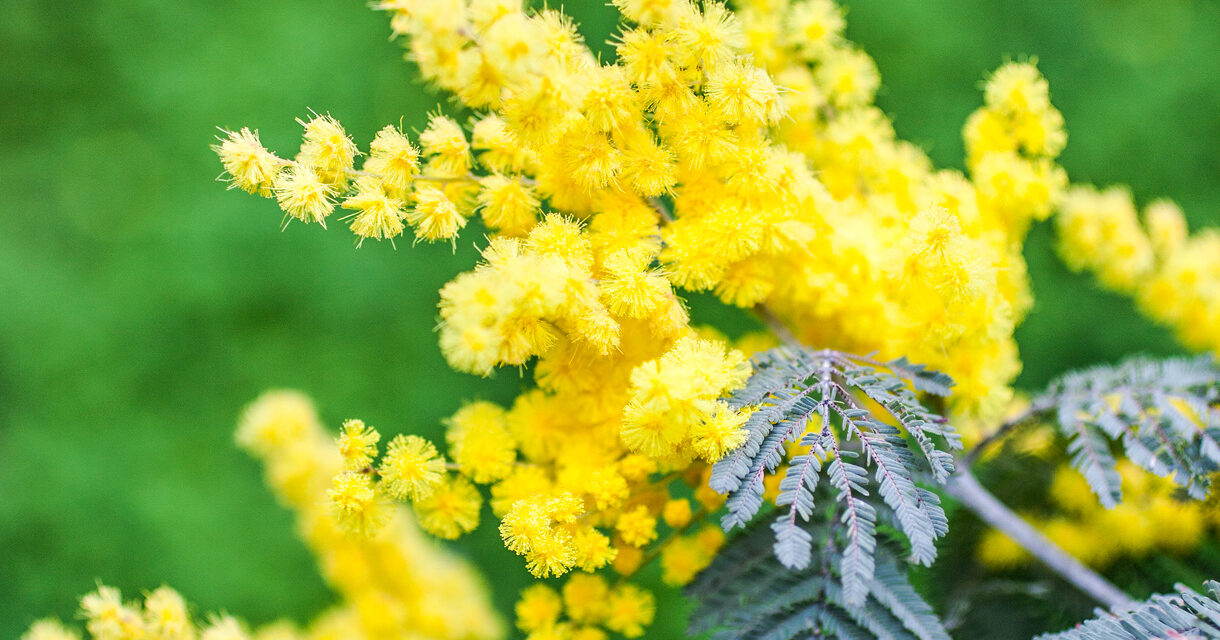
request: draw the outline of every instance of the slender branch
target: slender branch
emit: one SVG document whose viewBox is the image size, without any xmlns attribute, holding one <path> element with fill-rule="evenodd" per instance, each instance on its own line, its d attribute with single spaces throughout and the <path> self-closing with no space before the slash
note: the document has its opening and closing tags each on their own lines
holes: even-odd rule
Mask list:
<svg viewBox="0 0 1220 640">
<path fill-rule="evenodd" d="M 1074 586 L 1108 607 L 1125 607 L 1133 605 L 1134 601 L 1117 587 L 1064 551 L 1053 542 L 1002 503 L 976 480 L 966 467 L 952 476 L 946 486 L 947 492 L 978 516 L 983 521 L 1006 535 Z"/>
<path fill-rule="evenodd" d="M 672 223 L 674 220 L 673 214 L 669 210 L 661 199 L 657 197 L 652 197 L 647 200 L 650 204 L 667 223 Z"/>
<path fill-rule="evenodd" d="M 801 344 L 795 335 L 779 317 L 775 315 L 771 309 L 763 304 L 758 304 L 753 309 L 754 313 L 776 336 L 783 344 L 790 346 L 798 346 Z"/>
</svg>

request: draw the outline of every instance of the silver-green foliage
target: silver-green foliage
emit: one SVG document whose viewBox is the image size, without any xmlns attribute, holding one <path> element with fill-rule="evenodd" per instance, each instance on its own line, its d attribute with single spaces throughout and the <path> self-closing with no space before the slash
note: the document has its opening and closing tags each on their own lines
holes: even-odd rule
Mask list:
<svg viewBox="0 0 1220 640">
<path fill-rule="evenodd" d="M 1181 585 L 1175 585 L 1176 594 L 1154 595 L 1147 601 L 1127 610 L 1098 611 L 1096 618 L 1081 623 L 1074 629 L 1059 633 L 1038 636 L 1035 640 L 1132 640 L 1171 639 L 1187 640 L 1220 639 L 1220 583 L 1209 581 L 1204 584 L 1209 596 L 1201 595 Z"/>
<path fill-rule="evenodd" d="M 1045 393 L 1033 400 L 1033 410 L 1050 413 L 1068 441 L 1072 463 L 1086 478 L 1102 504 L 1111 508 L 1123 499 L 1111 445 L 1119 442 L 1128 458 L 1153 474 L 1171 478 L 1199 500 L 1207 495 L 1209 475 L 1220 469 L 1220 371 L 1211 357 L 1158 359 L 1134 358 L 1114 366 L 1101 366 L 1067 374 L 1053 382 Z"/>
<path fill-rule="evenodd" d="M 836 491 L 837 515 L 843 527 L 843 546 L 836 561 L 843 601 L 851 606 L 863 606 L 875 577 L 877 505 L 891 512 L 884 515 L 908 538 L 913 562 L 930 566 L 936 556 L 935 541 L 947 532 L 947 521 L 938 496 L 917 483 L 924 477 L 943 484 L 953 471 L 953 456 L 945 449 L 961 449 L 959 436 L 945 420 L 923 406 L 915 395 L 917 391 L 943 396 L 950 394 L 952 382 L 948 377 L 902 359 L 886 363 L 837 351 L 784 346 L 755 355 L 753 377 L 731 400 L 734 406 L 755 408 L 747 423 L 748 440 L 714 466 L 709 486 L 728 497 L 722 524 L 726 530 L 747 525 L 763 506 L 764 478 L 784 461 L 787 443 L 797 442 L 809 452 L 791 457 L 776 500 L 782 511 L 772 525 L 775 556 L 785 568 L 800 570 L 810 565 L 814 537 L 806 525 L 814 513 L 815 497 L 823 476 Z M 882 416 L 868 410 L 864 399 L 870 399 L 885 410 Z M 882 500 L 871 500 L 874 491 Z"/>
<path fill-rule="evenodd" d="M 875 569 L 865 585 L 867 597 L 857 604 L 849 601 L 843 572 L 845 559 L 840 548 L 845 539 L 846 523 L 833 517 L 820 517 L 799 525 L 817 548 L 817 561 L 801 570 L 786 569 L 767 549 L 773 537 L 765 526 L 756 525 L 721 551 L 715 560 L 686 591 L 696 604 L 690 632 L 694 634 L 709 633 L 713 640 L 783 640 L 812 637 L 849 639 L 946 640 L 950 638 L 932 609 L 910 585 L 892 545 L 882 544 L 875 549 Z"/>
</svg>

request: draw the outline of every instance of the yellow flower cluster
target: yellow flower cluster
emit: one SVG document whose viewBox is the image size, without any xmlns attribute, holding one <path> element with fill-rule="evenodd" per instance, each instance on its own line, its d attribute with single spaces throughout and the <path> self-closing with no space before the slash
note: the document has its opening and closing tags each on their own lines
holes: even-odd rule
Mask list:
<svg viewBox="0 0 1220 640">
<path fill-rule="evenodd" d="M 1139 558 L 1154 553 L 1184 554 L 1193 551 L 1203 539 L 1209 525 L 1220 528 L 1219 512 L 1203 503 L 1179 500 L 1176 486 L 1168 479 L 1152 476 L 1127 460 L 1121 460 L 1117 467 L 1123 483 L 1123 502 L 1111 509 L 1102 508 L 1081 473 L 1066 465 L 1057 468 L 1052 481 L 1050 495 L 1059 513 L 1051 518 L 1026 514 L 1027 520 L 1063 549 L 1090 566 L 1105 568 L 1121 558 Z M 1024 549 L 998 531 L 989 529 L 983 536 L 976 551 L 977 558 L 987 567 L 998 570 L 1025 565 L 1033 560 Z"/>
<path fill-rule="evenodd" d="M 485 485 L 504 542 L 540 578 L 569 574 L 562 598 L 548 587 L 530 588 L 518 607 L 518 624 L 534 638 L 599 638 L 604 629 L 635 634 L 651 617 L 651 605 L 629 585 L 610 590 L 596 572 L 609 568 L 625 578 L 658 557 L 666 583 L 683 584 L 708 562 L 724 539 L 715 529 L 697 529 L 722 500 L 705 487 L 708 465 L 742 442 L 748 411 L 732 411 L 723 400 L 749 374 L 743 356 L 767 344 L 752 337 L 731 348 L 723 338 L 693 328 L 680 292 L 711 291 L 728 305 L 755 310 L 807 344 L 911 359 L 949 373 L 958 382 L 950 408 L 960 417 L 998 417 L 1011 402 L 1010 384 L 1021 367 L 1012 333 L 1032 302 L 1021 248 L 1029 226 L 1057 209 L 1069 185 L 1055 160 L 1066 142 L 1063 121 L 1034 62 L 1005 63 L 987 82 L 982 106 L 964 124 L 967 172 L 936 169 L 923 151 L 899 138 L 873 99 L 880 81 L 874 61 L 843 37 L 843 12 L 830 0 L 741 0 L 734 11 L 712 0 L 613 0 L 623 17 L 612 62 L 599 62 L 560 11 L 527 11 L 520 0 L 382 0 L 423 79 L 449 92 L 474 114 L 466 124 L 435 113 L 416 143 L 391 126 L 377 133 L 359 170 L 353 164 L 360 153 L 335 119 L 319 115 L 306 122 L 301 152 L 290 162 L 268 152 L 248 128 L 226 134 L 216 148 L 234 187 L 277 199 L 290 219 L 323 222 L 338 204 L 351 210 L 351 229 L 360 238 L 395 239 L 409 225 L 419 240 L 453 239 L 476 213 L 491 234 L 478 265 L 454 278 L 440 292 L 440 347 L 457 370 L 487 376 L 500 366 L 532 366 L 535 385 L 504 407 L 482 402 L 464 406 L 448 422 L 446 459 L 426 440 L 398 435 L 378 461 L 378 434 L 357 422 L 344 427 L 326 504 L 343 530 L 377 538 L 395 499 L 410 501 L 424 530 L 451 539 L 475 528 Z M 1184 225 L 1162 206 L 1149 217 L 1149 265 L 1164 265 L 1158 297 L 1179 296 L 1163 313 L 1193 328 L 1214 312 L 1215 259 L 1206 262 L 1211 240 L 1183 241 Z M 1090 252 L 1073 249 L 1081 266 L 1101 270 L 1119 230 L 1100 233 Z M 1086 210 L 1070 229 L 1105 225 L 1105 216 Z M 622 605 L 593 615 L 585 592 Z"/>
<path fill-rule="evenodd" d="M 602 357 L 619 348 L 625 320 L 641 321 L 664 342 L 684 330 L 688 317 L 673 289 L 714 290 L 728 305 L 767 306 L 809 343 L 911 358 L 944 370 L 959 381 L 958 408 L 994 414 L 1008 398 L 1008 385 L 1020 367 L 1011 333 L 1030 302 L 1020 245 L 1030 221 L 1047 217 L 1067 182 L 1053 160 L 1065 142 L 1062 118 L 1050 104 L 1046 83 L 1031 63 L 1005 64 L 988 83 L 985 105 L 966 123 L 969 175 L 934 168 L 919 148 L 897 139 L 888 119 L 871 103 L 880 78 L 871 59 L 842 38 L 842 12 L 828 0 L 743 2 L 736 14 L 713 2 L 701 7 L 687 0 L 616 1 L 625 19 L 612 65 L 597 62 L 563 14 L 551 10 L 529 13 L 513 0 L 391 0 L 381 3 L 425 79 L 449 91 L 477 113 L 467 130 L 442 114 L 432 116 L 416 147 L 393 127 L 380 130 L 360 171 L 352 167 L 358 152 L 337 122 L 325 115 L 308 120 L 302 150 L 292 162 L 277 159 L 246 129 L 231 133 L 216 147 L 235 187 L 277 197 L 290 218 L 323 222 L 337 202 L 355 210 L 351 227 L 360 238 L 395 238 L 410 223 L 419 239 L 451 239 L 476 211 L 496 234 L 484 252 L 484 264 L 450 283 L 444 291 L 442 346 L 456 368 L 481 374 L 562 348 L 587 348 Z"/>
<path fill-rule="evenodd" d="M 722 399 L 749 375 L 743 354 L 717 336 L 693 330 L 678 291 L 713 291 L 728 305 L 766 308 L 808 343 L 919 359 L 958 378 L 962 410 L 994 411 L 1003 404 L 1019 365 L 1011 332 L 1030 300 L 1019 246 L 1030 220 L 1047 216 L 1065 181 L 1053 161 L 1065 137 L 1043 81 L 1031 64 L 1009 64 L 990 81 L 985 106 L 967 127 L 973 177 L 935 169 L 918 148 L 896 139 L 888 120 L 871 102 L 879 81 L 873 61 L 842 38 L 842 12 L 827 0 L 745 3 L 736 14 L 721 5 L 683 0 L 615 0 L 625 19 L 613 64 L 598 63 L 563 14 L 550 10 L 529 13 L 515 0 L 390 0 L 382 3 L 424 77 L 476 111 L 468 127 L 434 114 L 415 145 L 394 127 L 379 131 L 360 170 L 352 165 L 359 152 L 329 115 L 306 121 L 302 150 L 292 162 L 277 159 L 246 129 L 230 134 L 216 147 L 235 187 L 276 197 L 291 219 L 323 222 L 337 203 L 354 210 L 351 228 L 361 238 L 396 238 L 409 223 L 419 239 L 450 239 L 476 212 L 493 233 L 479 264 L 441 289 L 440 345 L 452 367 L 477 374 L 533 361 L 536 386 L 504 408 L 480 402 L 463 408 L 449 420 L 447 464 L 431 444 L 399 435 L 378 463 L 377 433 L 350 422 L 339 440 L 343 460 L 328 490 L 329 511 L 345 531 L 377 536 L 394 499 L 411 501 L 422 528 L 449 539 L 475 528 L 484 484 L 506 543 L 539 578 L 609 568 L 626 577 L 657 557 L 667 583 L 684 584 L 709 562 L 724 538 L 715 529 L 696 529 L 722 501 L 703 482 L 709 464 L 743 442 L 747 412 L 732 411 Z M 700 509 L 691 511 L 684 485 L 692 487 Z"/>
<path fill-rule="evenodd" d="M 409 513 L 382 498 L 383 490 L 402 497 L 414 497 L 420 526 L 439 534 L 461 518 L 457 514 L 469 517 L 467 498 L 458 487 L 469 486 L 463 479 L 448 477 L 433 445 L 416 436 L 397 436 L 391 440 L 378 468 L 382 480 L 374 484 L 370 478 L 380 436 L 376 431 L 356 419 L 344 423 L 337 442 L 322 428 L 311 400 L 293 391 L 270 391 L 249 406 L 243 414 L 236 436 L 239 446 L 265 461 L 266 479 L 282 503 L 297 512 L 298 527 L 321 568 L 324 579 L 342 597 L 339 607 L 319 617 L 305 633 L 273 636 L 277 638 L 387 638 L 410 637 L 466 639 L 500 637 L 502 629 L 479 577 L 464 563 L 435 547 L 419 530 Z M 473 517 L 477 523 L 478 503 L 474 503 Z M 422 507 L 426 495 L 434 504 Z M 348 535 L 355 528 L 366 535 Z"/>
<path fill-rule="evenodd" d="M 212 615 L 204 625 L 194 621 L 182 596 L 170 587 L 163 586 L 145 594 L 143 602 L 124 602 L 118 589 L 100 584 L 96 590 L 80 599 L 80 616 L 85 622 L 85 628 L 92 640 L 252 640 L 258 636 L 250 634 L 237 620 L 227 615 Z M 57 620 L 45 619 L 34 623 L 20 640 L 77 640 L 81 637 L 77 630 L 67 627 Z"/>
<path fill-rule="evenodd" d="M 1192 348 L 1220 355 L 1220 233 L 1210 229 L 1189 235 L 1183 212 L 1171 202 L 1162 199 L 1146 206 L 1141 217 L 1128 190 L 1117 186 L 1099 191 L 1093 187 L 1079 186 L 1069 192 L 1056 219 L 1062 257 L 1075 270 L 1093 272 L 1104 287 L 1136 298 L 1143 312 L 1153 319 L 1174 329 L 1183 343 Z"/>
<path fill-rule="evenodd" d="M 744 438 L 744 416 L 716 398 L 745 379 L 744 355 L 719 341 L 690 335 L 675 340 L 670 348 L 654 359 L 621 361 L 597 356 L 609 366 L 584 373 L 576 379 L 539 376 L 542 388 L 522 395 L 510 410 L 488 402 L 468 403 L 447 420 L 446 440 L 452 463 L 446 463 L 432 444 L 416 436 L 395 436 L 382 460 L 377 461 L 379 434 L 356 419 L 345 423 L 337 441 L 343 468 L 335 477 L 329 494 L 331 513 L 348 532 L 367 535 L 375 533 L 392 499 L 412 501 L 420 526 L 437 537 L 454 538 L 477 527 L 481 496 L 473 484 L 488 485 L 493 512 L 501 518 L 499 529 L 507 547 L 525 557 L 528 570 L 538 577 L 560 576 L 575 568 L 590 572 L 612 565 L 621 575 L 633 575 L 643 558 L 640 549 L 658 540 L 660 520 L 671 532 L 657 547 L 669 582 L 684 583 L 711 560 L 724 537 L 714 526 L 687 538 L 680 535 L 720 505 L 721 498 L 702 485 L 708 465 L 692 463 L 696 454 L 713 461 Z M 641 415 L 655 411 L 679 421 L 679 432 L 666 425 L 667 447 L 632 446 L 633 434 L 645 432 L 645 425 L 626 418 L 633 402 Z M 680 476 L 693 486 L 702 510 L 693 513 L 688 499 L 678 497 L 685 485 L 674 482 Z M 617 390 L 608 407 L 589 406 L 590 399 L 605 399 L 612 387 Z M 569 363 L 574 352 L 566 348 L 553 356 Z M 660 385 L 660 381 L 685 379 L 685 387 Z M 630 334 L 651 342 L 655 337 L 646 332 Z"/>
<path fill-rule="evenodd" d="M 611 586 L 601 576 L 580 574 L 574 577 L 563 586 L 562 595 L 544 584 L 536 584 L 524 590 L 516 606 L 517 626 L 533 640 L 604 640 L 608 638 L 607 630 L 631 638 L 639 637 L 652 621 L 655 613 L 655 602 L 652 594 L 630 584 Z"/>
<path fill-rule="evenodd" d="M 405 511 L 385 504 L 374 512 L 358 506 L 372 490 L 363 471 L 375 457 L 378 433 L 357 420 L 344 423 L 337 447 L 324 430 L 309 399 L 293 391 L 270 391 L 249 406 L 243 414 L 236 436 L 238 445 L 265 461 L 267 481 L 283 504 L 297 511 L 299 528 L 318 561 L 325 579 L 342 598 L 339 604 L 319 615 L 303 629 L 286 619 L 252 630 L 228 614 L 211 615 L 205 623 L 192 620 L 186 602 L 176 591 L 164 586 L 146 594 L 142 603 L 123 601 L 118 589 L 104 585 L 81 599 L 81 616 L 92 640 L 382 640 L 390 638 L 446 640 L 487 640 L 503 637 L 503 626 L 490 607 L 485 587 L 468 566 L 426 541 Z M 396 475 L 405 496 L 423 492 L 440 493 L 441 471 L 430 468 L 437 455 L 430 444 L 414 436 L 394 438 L 387 458 L 404 468 L 425 470 L 421 475 Z M 55 620 L 36 621 L 21 640 L 79 640 L 81 634 Z M 345 525 L 369 533 L 363 536 L 347 536 L 335 521 L 336 514 Z"/>
<path fill-rule="evenodd" d="M 471 160 L 470 145 L 462 128 L 454 120 L 436 114 L 419 137 L 419 149 L 398 129 L 390 125 L 377 132 L 359 171 L 353 165 L 360 152 L 341 124 L 329 115 L 313 115 L 308 121 L 298 120 L 304 128 L 303 142 L 297 155 L 289 162 L 264 148 L 257 133 L 245 128 L 238 131 L 224 131 L 219 143 L 213 147 L 220 157 L 232 187 L 275 199 L 285 213 L 285 224 L 294 219 L 306 223 L 316 222 L 323 226 L 338 206 L 353 212 L 343 217 L 360 241 L 370 238 L 391 240 L 401 235 L 409 223 L 418 239 L 433 241 L 453 238 L 465 224 L 477 185 L 468 173 Z M 521 201 L 500 189 L 502 199 L 487 206 L 508 223 L 520 225 Z M 525 191 L 527 204 L 532 201 Z"/>
</svg>

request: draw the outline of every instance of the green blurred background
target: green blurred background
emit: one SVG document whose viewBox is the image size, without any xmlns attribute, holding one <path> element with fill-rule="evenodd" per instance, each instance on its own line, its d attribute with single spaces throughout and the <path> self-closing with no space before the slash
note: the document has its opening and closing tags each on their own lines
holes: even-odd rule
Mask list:
<svg viewBox="0 0 1220 640">
<path fill-rule="evenodd" d="M 389 35 L 385 17 L 356 2 L 317 0 L 64 0 L 5 0 L 0 28 L 0 276 L 0 638 L 15 638 L 37 616 L 73 617 L 76 598 L 101 579 L 131 594 L 169 582 L 205 611 L 225 609 L 258 624 L 284 614 L 302 621 L 332 600 L 284 512 L 262 487 L 259 468 L 231 445 L 231 431 L 241 406 L 268 387 L 295 387 L 313 394 L 329 424 L 357 415 L 388 432 L 439 433 L 438 420 L 470 397 L 508 401 L 524 383 L 513 370 L 487 381 L 447 370 L 432 334 L 438 286 L 473 262 L 475 231 L 464 235 L 455 254 L 446 246 L 367 243 L 357 252 L 350 234 L 294 225 L 281 234 L 275 204 L 223 188 L 210 144 L 217 127 L 258 127 L 269 147 L 291 155 L 300 137 L 294 119 L 310 108 L 334 114 L 363 145 L 386 122 L 415 127 L 445 98 L 420 87 Z M 1220 4 L 1177 0 L 974 0 L 859 0 L 850 2 L 848 35 L 875 56 L 884 77 L 880 105 L 895 118 L 898 133 L 924 146 L 939 165 L 961 166 L 960 125 L 979 101 L 979 80 L 1005 60 L 1036 55 L 1069 126 L 1070 140 L 1062 161 L 1075 180 L 1129 183 L 1141 201 L 1164 194 L 1178 199 L 1195 227 L 1220 222 Z M 1028 251 L 1038 304 L 1019 334 L 1026 365 L 1020 384 L 1033 388 L 1063 369 L 1114 359 L 1129 351 L 1176 352 L 1170 335 L 1138 317 L 1127 303 L 1066 272 L 1053 256 L 1044 224 L 1035 230 Z M 506 612 L 524 575 L 521 562 L 501 547 L 491 526 L 455 546 L 495 577 L 495 601 Z M 590 41 L 600 45 L 613 30 L 614 11 L 599 1 L 565 3 Z M 667 590 L 652 638 L 679 636 L 684 606 Z M 695 319 L 732 318 L 696 298 Z"/>
</svg>

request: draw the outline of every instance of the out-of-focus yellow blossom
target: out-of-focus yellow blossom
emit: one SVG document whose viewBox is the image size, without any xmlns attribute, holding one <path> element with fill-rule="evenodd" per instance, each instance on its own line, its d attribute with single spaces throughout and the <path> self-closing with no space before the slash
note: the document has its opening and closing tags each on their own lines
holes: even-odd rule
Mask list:
<svg viewBox="0 0 1220 640">
<path fill-rule="evenodd" d="M 52 619 L 44 619 L 35 622 L 31 626 L 22 636 L 20 640 L 79 640 L 80 636 L 74 629 L 70 629 L 64 626 L 60 621 Z"/>
<path fill-rule="evenodd" d="M 689 500 L 684 499 L 669 500 L 665 505 L 663 512 L 663 518 L 666 524 L 672 528 L 682 528 L 691 522 L 692 513 Z"/>
<path fill-rule="evenodd" d="M 629 638 L 638 637 L 643 634 L 643 628 L 651 623 L 655 614 L 655 600 L 652 594 L 631 584 L 624 584 L 615 588 L 611 593 L 608 600 L 608 610 L 606 622 L 606 627 Z"/>
<path fill-rule="evenodd" d="M 1209 521 L 1207 504 L 1179 499 L 1176 486 L 1169 479 L 1152 476 L 1125 458 L 1117 467 L 1122 480 L 1123 502 L 1108 510 L 1099 503 L 1083 476 L 1070 466 L 1064 465 L 1055 470 L 1050 487 L 1050 497 L 1061 513 L 1049 518 L 1026 515 L 1027 519 L 1066 551 L 1090 566 L 1104 568 L 1123 558 L 1139 558 L 1155 553 L 1185 554 L 1194 550 L 1203 538 Z M 1033 559 L 1028 553 L 998 531 L 990 530 L 981 539 L 975 554 L 981 562 L 992 569 L 1001 570 L 1021 566 Z M 1212 518 L 1212 524 L 1220 526 L 1220 519 Z"/>
<path fill-rule="evenodd" d="M 418 548 L 417 553 L 436 554 L 434 559 L 422 562 L 433 575 L 419 577 L 420 582 L 409 573 L 398 573 L 389 581 L 367 574 L 369 592 L 346 591 L 344 596 L 356 596 L 322 613 L 303 629 L 284 619 L 253 630 L 231 615 L 220 613 L 193 620 L 183 596 L 165 585 L 147 594 L 142 602 L 123 602 L 117 589 L 103 585 L 81 599 L 81 616 L 91 640 L 318 640 L 334 638 L 369 640 L 404 636 L 424 640 L 465 640 L 475 638 L 500 638 L 501 630 L 484 601 L 479 601 L 477 596 L 485 596 L 464 567 L 439 551 L 426 545 Z M 81 634 L 54 619 L 36 621 L 20 640 L 80 640 Z M 415 564 L 384 567 L 377 563 L 364 567 L 370 571 L 412 571 Z M 423 543 L 410 537 L 384 543 L 390 547 Z M 343 553 L 344 561 L 361 562 L 361 554 Z M 476 596 L 468 601 L 445 601 L 456 595 Z M 370 560 L 391 560 L 393 552 Z M 440 589 L 436 592 L 420 591 L 431 587 Z M 555 596 L 556 615 L 561 604 Z M 451 610 L 441 610 L 446 604 Z"/>
<path fill-rule="evenodd" d="M 97 640 L 121 640 L 127 638 L 138 638 L 146 635 L 145 622 L 141 612 L 136 606 L 123 603 L 118 588 L 99 585 L 96 591 L 83 597 L 80 602 L 81 616 L 85 619 L 88 632 Z"/>
<path fill-rule="evenodd" d="M 563 602 L 559 595 L 551 588 L 543 584 L 535 584 L 523 590 L 515 606 L 516 620 L 517 627 L 524 632 L 529 632 L 547 628 L 556 624 L 563 609 Z"/>
<path fill-rule="evenodd" d="M 475 487 L 462 476 L 448 475 L 425 497 L 415 500 L 414 505 L 420 526 L 429 533 L 442 539 L 453 539 L 476 528 L 479 521 L 479 513 L 482 503 L 482 496 Z"/>
<path fill-rule="evenodd" d="M 1162 199 L 1146 206 L 1141 219 L 1129 190 L 1117 187 L 1099 191 L 1091 187 L 1075 187 L 1057 219 L 1061 255 L 1071 268 L 1092 272 L 1103 286 L 1131 296 L 1138 301 L 1143 312 L 1153 319 L 1172 328 L 1187 346 L 1220 355 L 1220 236 L 1212 228 L 1189 235 L 1183 214 L 1177 206 Z"/>
<path fill-rule="evenodd" d="M 226 614 L 221 614 L 213 617 L 200 633 L 199 640 L 250 640 L 250 636 L 239 621 L 235 618 Z"/>
<path fill-rule="evenodd" d="M 1026 550 L 1006 535 L 996 529 L 989 529 L 981 536 L 976 553 L 978 560 L 986 566 L 994 570 L 1005 570 L 1024 565 L 1032 559 Z"/>
<path fill-rule="evenodd" d="M 644 557 L 644 552 L 637 547 L 623 543 L 616 547 L 616 555 L 613 561 L 613 567 L 615 571 L 621 575 L 631 575 L 638 571 L 642 564 Z"/>
<path fill-rule="evenodd" d="M 167 586 L 160 586 L 145 597 L 144 607 L 145 625 L 151 637 L 160 640 L 191 640 L 196 636 L 185 600 L 178 592 Z"/>
<path fill-rule="evenodd" d="M 692 581 L 697 573 L 708 566 L 714 557 L 716 549 L 710 550 L 694 536 L 679 536 L 663 549 L 660 559 L 662 570 L 662 581 L 672 586 L 683 586 Z"/>
<path fill-rule="evenodd" d="M 608 612 L 609 585 L 601 576 L 585 574 L 577 574 L 568 580 L 563 588 L 563 600 L 567 617 L 574 622 L 584 624 L 598 624 L 604 622 Z"/>
<path fill-rule="evenodd" d="M 309 629 L 295 637 L 340 637 L 358 640 L 399 636 L 409 631 L 427 639 L 501 638 L 502 626 L 491 609 L 484 586 L 467 565 L 438 548 L 420 533 L 407 509 L 391 504 L 379 505 L 384 522 L 375 536 L 351 535 L 344 530 L 330 512 L 326 495 L 336 477 L 343 475 L 344 459 L 335 438 L 325 432 L 308 397 L 289 391 L 271 391 L 253 403 L 244 411 L 237 431 L 237 443 L 264 461 L 267 481 L 283 503 L 295 511 L 305 543 L 318 558 L 324 580 L 341 596 L 340 607 L 318 618 Z M 432 484 L 430 473 L 442 474 L 434 448 L 415 436 L 395 436 L 378 469 L 399 468 L 399 482 L 422 495 Z M 399 463 L 392 463 L 396 450 L 412 452 L 399 454 Z M 379 492 L 391 474 L 375 484 Z M 315 635 L 327 628 L 329 636 Z M 347 472 L 361 477 L 373 474 Z"/>
</svg>

